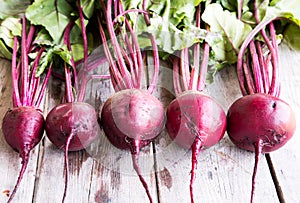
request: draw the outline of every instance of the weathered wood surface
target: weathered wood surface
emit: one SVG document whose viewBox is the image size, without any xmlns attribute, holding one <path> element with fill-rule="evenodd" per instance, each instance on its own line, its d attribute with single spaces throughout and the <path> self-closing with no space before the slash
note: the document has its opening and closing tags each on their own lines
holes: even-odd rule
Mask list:
<svg viewBox="0 0 300 203">
<path fill-rule="evenodd" d="M 141 184 L 132 167 L 129 153 L 115 149 L 102 136 L 99 147 L 96 142 L 88 150 L 70 153 L 70 177 L 68 194 L 66 202 L 71 203 L 79 202 L 86 203 L 98 202 L 105 203 L 149 202 Z M 196 172 L 195 195 L 196 202 L 206 203 L 230 202 L 237 203 L 250 202 L 251 178 L 254 161 L 254 154 L 236 148 L 225 134 L 224 139 L 217 145 L 203 151 L 199 157 L 199 166 Z M 172 202 L 190 202 L 189 195 L 189 184 L 191 161 L 191 152 L 183 150 L 170 141 L 166 133 L 162 133 L 153 145 L 144 149 L 141 155 L 140 162 L 143 174 L 150 187 L 155 202 L 167 203 Z M 35 203 L 46 202 L 52 203 L 61 202 L 64 186 L 63 151 L 52 145 L 46 137 L 32 152 L 29 165 L 19 189 L 13 202 L 31 202 Z M 255 202 L 280 202 L 276 189 L 281 188 L 280 197 L 287 202 L 297 202 L 300 198 L 300 172 L 299 134 L 300 125 L 298 121 L 298 126 L 295 136 L 286 146 L 270 155 L 272 169 L 277 177 L 274 183 L 270 170 L 270 165 L 264 156 L 261 160 L 258 171 Z M 300 84 L 300 52 L 291 51 L 283 44 L 280 49 L 280 57 L 282 81 L 282 97 L 293 106 L 299 122 L 300 109 L 299 94 Z M 6 194 L 12 190 L 17 178 L 20 167 L 20 158 L 6 143 L 0 131 L 0 202 L 6 202 L 8 198 Z M 240 96 L 234 68 L 222 70 L 216 77 L 215 82 L 205 90 L 227 110 L 230 104 Z M 1 120 L 6 111 L 11 105 L 11 86 L 10 63 L 4 60 L 0 60 L 0 114 Z M 91 104 L 99 107 L 112 92 L 109 81 L 94 81 L 88 85 L 92 91 L 86 94 L 86 100 Z M 161 99 L 166 106 L 173 98 L 172 91 L 171 73 L 167 64 L 162 63 L 159 85 L 155 95 Z M 64 87 L 60 81 L 52 81 L 44 102 L 45 114 L 56 104 L 60 102 L 61 92 Z"/>
</svg>

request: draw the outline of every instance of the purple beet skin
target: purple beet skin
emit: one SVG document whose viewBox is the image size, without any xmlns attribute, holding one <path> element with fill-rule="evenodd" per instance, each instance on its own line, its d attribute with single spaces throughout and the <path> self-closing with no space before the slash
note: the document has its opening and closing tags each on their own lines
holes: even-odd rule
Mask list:
<svg viewBox="0 0 300 203">
<path fill-rule="evenodd" d="M 130 149 L 130 142 L 134 140 L 140 140 L 140 148 L 149 144 L 162 130 L 164 123 L 164 110 L 160 101 L 150 94 L 145 91 L 136 89 L 126 89 L 116 93 L 106 101 L 102 109 L 101 118 L 103 129 L 110 142 L 119 149 Z"/>
<path fill-rule="evenodd" d="M 81 150 L 85 148 L 93 142 L 97 137 L 99 135 L 100 129 L 98 122 L 98 116 L 94 108 L 90 105 L 86 103 L 80 102 L 73 102 L 71 103 L 66 103 L 58 105 L 51 110 L 48 114 L 46 120 L 46 124 L 45 128 L 46 130 L 47 136 L 53 144 L 60 148 L 64 148 L 66 144 L 69 137 L 71 138 L 69 145 L 68 151 L 76 151 Z"/>
<path fill-rule="evenodd" d="M 226 128 L 226 115 L 224 111 L 219 104 L 215 102 L 212 98 L 204 94 L 197 91 L 186 91 L 170 103 L 167 110 L 167 117 L 166 128 L 171 138 L 179 145 L 187 149 L 191 148 L 191 147 L 194 142 L 196 137 L 201 140 L 201 148 L 205 147 L 206 148 L 212 146 L 221 140 L 224 135 Z"/>
<path fill-rule="evenodd" d="M 5 139 L 12 148 L 19 153 L 21 157 L 28 156 L 30 150 L 34 148 L 40 141 L 42 138 L 44 130 L 44 125 L 45 123 L 43 115 L 39 111 L 32 107 L 21 106 L 23 107 L 16 107 L 8 111 L 5 115 L 3 119 L 2 128 Z"/>
<path fill-rule="evenodd" d="M 284 145 L 291 138 L 295 131 L 296 123 L 295 115 L 289 104 L 279 98 L 269 95 L 260 93 L 248 95 L 241 98 L 234 102 L 228 110 L 227 119 L 228 123 L 227 128 L 228 135 L 234 144 L 243 149 L 255 152 L 255 146 L 259 141 L 262 145 L 262 152 L 270 152 L 276 150 Z"/>
<path fill-rule="evenodd" d="M 2 130 L 6 141 L 14 150 L 18 152 L 22 160 L 21 164 L 22 164 L 17 182 L 8 200 L 8 203 L 11 202 L 20 184 L 27 167 L 31 150 L 40 142 L 43 136 L 44 130 L 45 121 L 43 115 L 37 110 L 34 107 L 20 106 L 7 111 L 3 119 L 2 126 Z"/>
</svg>

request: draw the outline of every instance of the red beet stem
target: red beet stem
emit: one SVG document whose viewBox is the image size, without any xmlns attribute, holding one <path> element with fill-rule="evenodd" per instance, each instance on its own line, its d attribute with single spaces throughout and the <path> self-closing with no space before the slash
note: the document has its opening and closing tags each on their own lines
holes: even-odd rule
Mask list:
<svg viewBox="0 0 300 203">
<path fill-rule="evenodd" d="M 126 27 L 128 30 L 132 39 L 132 45 L 131 45 L 134 50 L 134 55 L 136 55 L 132 58 L 135 58 L 137 61 L 138 66 L 137 67 L 137 73 L 136 71 L 137 77 L 137 88 L 140 89 L 141 87 L 141 81 L 143 73 L 143 68 L 142 70 L 143 64 L 142 53 L 141 53 L 137 37 L 128 19 L 126 18 L 124 18 Z M 119 4 L 119 10 L 123 12 L 124 10 L 122 4 Z"/>
<path fill-rule="evenodd" d="M 97 19 L 98 20 L 99 30 L 104 49 L 105 55 L 106 55 L 110 65 L 110 72 L 111 78 L 115 91 L 120 91 L 121 89 L 125 89 L 126 85 L 123 80 L 121 75 L 110 51 L 108 46 L 106 36 L 105 38 L 105 33 L 100 20 L 100 19 L 99 15 Z"/>
<path fill-rule="evenodd" d="M 255 187 L 256 175 L 257 173 L 258 163 L 260 159 L 260 155 L 262 154 L 263 142 L 263 141 L 264 140 L 260 139 L 254 144 L 255 148 L 255 163 L 252 176 L 252 186 L 251 197 L 250 202 L 253 203 Z"/>
<path fill-rule="evenodd" d="M 65 185 L 64 192 L 62 200 L 62 203 L 65 202 L 66 195 L 67 193 L 68 186 L 69 174 L 68 176 L 69 172 L 69 160 L 68 155 L 69 147 L 70 143 L 74 136 L 74 133 L 71 132 L 67 139 L 65 147 L 65 153 L 64 151 L 65 155 Z"/>
<path fill-rule="evenodd" d="M 17 57 L 18 43 L 19 45 L 17 37 L 15 35 L 14 40 L 14 44 L 12 58 L 12 69 L 11 67 L 12 73 L 12 85 L 13 103 L 13 107 L 20 106 L 21 106 L 20 94 L 18 86 L 18 77 L 19 77 L 17 69 Z"/>
<path fill-rule="evenodd" d="M 29 105 L 27 100 L 28 90 L 29 80 L 28 76 L 29 66 L 28 56 L 27 43 L 26 24 L 26 19 L 25 14 L 22 18 L 22 31 L 21 50 L 21 73 L 21 99 L 22 105 L 26 106 Z"/>
<path fill-rule="evenodd" d="M 131 152 L 132 156 L 133 167 L 137 174 L 143 186 L 144 187 L 150 202 L 151 203 L 153 202 L 152 197 L 149 190 L 147 183 L 141 173 L 140 168 L 138 164 L 139 155 L 140 151 L 140 147 L 141 141 L 136 139 L 131 142 L 129 142 Z"/>
<path fill-rule="evenodd" d="M 147 26 L 149 26 L 151 24 L 150 19 L 148 13 L 144 13 L 144 18 Z M 147 10 L 146 6 L 147 4 L 147 0 L 143 0 L 142 6 L 143 10 L 147 11 L 145 10 Z"/>
<path fill-rule="evenodd" d="M 173 83 L 174 87 L 175 95 L 178 96 L 182 93 L 182 89 L 180 80 L 179 65 L 179 58 L 175 57 L 173 60 Z"/>
<path fill-rule="evenodd" d="M 277 19 L 276 18 L 276 17 L 272 18 L 271 18 L 266 21 L 263 21 L 258 24 L 250 33 L 244 41 L 240 48 L 240 51 L 238 52 L 237 69 L 237 73 L 240 87 L 243 94 L 244 95 L 248 94 L 247 93 L 244 86 L 243 71 L 243 66 L 244 62 L 243 57 L 247 48 L 249 44 L 260 31 L 263 36 L 264 36 L 264 34 L 261 30 L 271 22 Z M 270 51 L 272 56 L 271 61 L 273 65 L 273 67 L 277 67 L 277 60 L 273 58 L 275 57 L 274 50 L 270 44 L 270 43 L 267 39 L 266 43 Z M 273 84 L 275 80 L 276 79 L 272 75 L 272 78 Z M 269 92 L 271 93 L 274 91 L 270 89 Z"/>
<path fill-rule="evenodd" d="M 207 74 L 208 68 L 209 56 L 209 52 L 210 48 L 207 42 L 206 44 L 205 42 L 203 50 L 202 63 L 201 62 L 199 77 L 197 90 L 199 91 L 203 91 L 205 87 L 206 76 Z"/>
<path fill-rule="evenodd" d="M 83 10 L 81 5 L 80 0 L 78 0 L 78 4 L 79 18 L 81 27 L 83 42 L 83 48 L 84 48 L 83 52 L 84 56 L 83 67 L 82 71 L 83 71 L 81 79 L 82 80 L 81 82 L 83 85 L 85 87 L 87 82 L 86 80 L 87 76 L 88 62 L 87 57 L 88 59 L 88 41 L 87 37 L 86 28 L 84 23 L 84 19 Z M 81 88 L 79 91 L 78 96 L 78 97 L 77 101 L 81 101 L 80 102 L 84 101 L 84 98 L 85 88 Z M 72 71 L 75 72 L 77 71 Z"/>
<path fill-rule="evenodd" d="M 153 52 L 154 67 L 154 71 L 151 83 L 150 84 L 148 90 L 149 93 L 152 94 L 156 87 L 157 81 L 158 81 L 159 67 L 159 56 L 157 46 L 155 39 L 153 35 L 150 36 Z"/>
<path fill-rule="evenodd" d="M 192 167 L 191 172 L 190 187 L 190 191 L 191 203 L 194 203 L 193 186 L 194 182 L 196 177 L 195 172 L 197 168 L 198 162 L 198 156 L 201 150 L 202 144 L 202 143 L 199 137 L 196 137 L 191 147 L 192 151 Z"/>
<path fill-rule="evenodd" d="M 12 193 L 11 194 L 7 202 L 8 203 L 10 203 L 14 197 L 19 186 L 23 177 L 24 172 L 25 173 L 28 163 L 30 150 L 28 150 L 22 153 L 23 154 L 21 158 L 22 158 L 22 163 L 21 161 L 22 166 L 15 186 Z"/>
<path fill-rule="evenodd" d="M 242 12 L 243 9 L 243 0 L 239 0 L 238 7 L 238 11 L 237 12 L 239 21 L 240 19 L 241 21 L 242 15 L 243 10 Z"/>
<path fill-rule="evenodd" d="M 116 61 L 118 65 L 119 71 L 123 77 L 123 79 L 126 85 L 126 87 L 132 87 L 132 83 L 131 82 L 128 78 L 128 71 L 126 71 L 126 65 L 122 56 L 121 49 L 121 47 L 119 43 L 115 34 L 112 22 L 111 14 L 112 5 L 112 1 L 110 0 L 108 0 L 106 4 L 106 14 L 105 16 L 108 23 L 107 22 L 107 26 L 111 41 L 114 51 L 114 52 L 116 55 Z"/>
</svg>

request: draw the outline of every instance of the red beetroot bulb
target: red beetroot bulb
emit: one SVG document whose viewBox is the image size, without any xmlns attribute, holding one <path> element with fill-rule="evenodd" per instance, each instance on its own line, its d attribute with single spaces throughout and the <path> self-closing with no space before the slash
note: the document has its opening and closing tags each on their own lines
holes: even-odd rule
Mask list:
<svg viewBox="0 0 300 203">
<path fill-rule="evenodd" d="M 262 152 L 271 152 L 278 149 L 287 143 L 294 133 L 296 128 L 296 119 L 293 111 L 289 104 L 277 97 L 261 93 L 256 93 L 258 94 L 247 95 L 235 101 L 229 108 L 227 116 L 227 123 L 228 121 L 227 130 L 228 134 L 233 143 L 237 145 L 240 148 L 254 152 L 256 143 L 261 142 L 262 146 Z"/>
</svg>

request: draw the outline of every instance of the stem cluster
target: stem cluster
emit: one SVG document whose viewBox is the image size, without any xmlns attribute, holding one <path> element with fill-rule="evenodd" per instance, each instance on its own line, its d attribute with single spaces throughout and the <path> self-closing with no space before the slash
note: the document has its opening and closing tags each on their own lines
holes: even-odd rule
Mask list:
<svg viewBox="0 0 300 203">
<path fill-rule="evenodd" d="M 130 12 L 143 13 L 147 24 L 149 24 L 148 14 L 146 11 L 137 9 L 131 10 L 124 10 L 123 5 L 118 1 L 113 2 L 109 0 L 105 3 L 103 0 L 102 3 L 104 10 L 104 15 L 110 41 L 108 41 L 104 31 L 104 26 L 101 20 L 100 16 L 98 16 L 98 22 L 100 33 L 104 48 L 105 53 L 108 59 L 110 66 L 110 71 L 112 83 L 115 91 L 134 88 L 138 89 L 142 89 L 142 83 L 145 53 L 142 52 L 139 45 L 138 38 L 131 23 L 126 16 Z M 157 83 L 159 68 L 159 58 L 157 45 L 153 35 L 149 34 L 154 62 L 154 72 L 150 83 L 147 89 L 149 93 L 153 92 Z M 119 27 L 115 28 L 115 23 L 119 21 L 120 17 L 124 19 Z M 144 0 L 144 5 L 147 3 Z"/>
<path fill-rule="evenodd" d="M 241 90 L 243 95 L 258 93 L 263 93 L 271 95 L 278 97 L 280 93 L 280 86 L 278 78 L 278 48 L 274 24 L 275 19 L 272 18 L 266 21 L 259 21 L 257 10 L 257 3 L 255 0 L 254 5 L 254 14 L 257 25 L 244 41 L 240 49 L 238 56 L 237 66 L 237 70 L 238 78 Z M 260 33 L 261 39 L 255 37 Z"/>
<path fill-rule="evenodd" d="M 12 73 L 13 103 L 13 107 L 26 106 L 31 106 L 39 108 L 44 94 L 46 89 L 46 86 L 50 77 L 52 67 L 52 63 L 45 77 L 41 82 L 41 77 L 36 77 L 37 70 L 43 53 L 45 51 L 45 47 L 37 47 L 33 42 L 35 37 L 36 31 L 35 26 L 31 25 L 27 34 L 26 16 L 23 16 L 21 20 L 22 26 L 21 44 L 19 44 L 19 40 L 17 36 L 14 36 L 14 44 L 12 58 Z M 31 67 L 30 62 L 31 62 L 28 56 L 31 53 L 37 53 L 37 55 L 33 61 L 33 65 Z M 18 50 L 21 49 L 21 54 L 19 62 L 18 59 Z M 39 86 L 42 82 L 41 87 Z"/>
<path fill-rule="evenodd" d="M 192 90 L 203 91 L 205 87 L 206 76 L 208 70 L 209 52 L 210 48 L 206 41 L 203 46 L 203 54 L 204 55 L 200 56 L 200 48 L 201 48 L 199 43 L 193 45 L 193 58 L 190 57 L 190 48 L 185 48 L 179 52 L 179 57 L 173 58 L 173 76 L 174 88 L 176 96 L 177 96 L 183 92 L 188 90 Z M 200 28 L 201 17 L 200 19 L 201 8 L 199 4 L 196 13 L 196 26 Z M 201 64 L 199 63 L 201 59 Z"/>
</svg>

